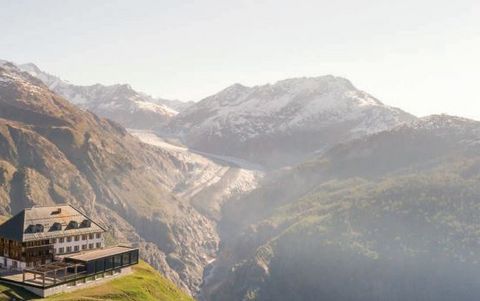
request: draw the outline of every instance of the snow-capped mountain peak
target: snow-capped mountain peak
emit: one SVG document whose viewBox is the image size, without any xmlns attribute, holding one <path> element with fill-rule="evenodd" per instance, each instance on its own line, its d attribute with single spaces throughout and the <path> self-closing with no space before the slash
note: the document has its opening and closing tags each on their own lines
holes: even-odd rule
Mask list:
<svg viewBox="0 0 480 301">
<path fill-rule="evenodd" d="M 118 122 L 126 127 L 145 129 L 152 129 L 163 126 L 167 122 L 174 116 L 178 114 L 177 110 L 170 108 L 166 103 L 170 102 L 168 100 L 156 99 L 144 93 L 136 91 L 128 84 L 116 84 L 107 86 L 100 84 L 85 86 L 74 85 L 58 77 L 43 71 L 33 63 L 22 64 L 16 65 L 19 69 L 42 81 L 51 90 L 61 95 L 73 103 L 83 108 L 91 111 L 101 116 L 109 118 Z M 0 65 L 5 65 L 7 61 L 0 60 Z"/>
<path fill-rule="evenodd" d="M 191 147 L 210 152 L 219 152 L 226 155 L 241 156 L 247 154 L 247 159 L 260 159 L 256 154 L 251 157 L 245 148 L 254 149 L 260 147 L 264 151 L 279 152 L 283 149 L 294 148 L 293 153 L 304 153 L 299 158 L 307 153 L 318 151 L 336 141 L 390 129 L 404 122 L 413 121 L 415 117 L 398 109 L 387 106 L 368 94 L 355 88 L 351 82 L 344 78 L 329 75 L 325 76 L 297 78 L 282 80 L 272 84 L 251 87 L 235 84 L 195 104 L 175 117 L 170 124 L 174 132 L 180 133 Z"/>
<path fill-rule="evenodd" d="M 412 124 L 415 127 L 428 128 L 432 129 L 439 128 L 466 127 L 465 126 L 473 125 L 478 126 L 479 122 L 467 118 L 455 116 L 444 114 L 437 114 L 435 115 L 431 115 L 420 118 L 418 121 Z"/>
</svg>

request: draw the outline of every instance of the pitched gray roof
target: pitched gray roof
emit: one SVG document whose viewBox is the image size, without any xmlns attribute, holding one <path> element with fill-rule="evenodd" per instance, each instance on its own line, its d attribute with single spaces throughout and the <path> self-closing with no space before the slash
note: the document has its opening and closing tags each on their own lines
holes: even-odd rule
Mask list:
<svg viewBox="0 0 480 301">
<path fill-rule="evenodd" d="M 23 236 L 24 220 L 24 216 L 23 211 L 22 211 L 2 224 L 1 226 L 0 224 L 0 237 L 1 237 L 12 240 L 18 241 L 22 241 Z"/>
<path fill-rule="evenodd" d="M 0 237 L 23 242 L 67 236 L 72 235 L 79 235 L 105 231 L 105 228 L 93 221 L 79 210 L 69 205 L 57 205 L 59 206 L 35 207 L 25 209 L 1 225 L 0 226 Z"/>
</svg>

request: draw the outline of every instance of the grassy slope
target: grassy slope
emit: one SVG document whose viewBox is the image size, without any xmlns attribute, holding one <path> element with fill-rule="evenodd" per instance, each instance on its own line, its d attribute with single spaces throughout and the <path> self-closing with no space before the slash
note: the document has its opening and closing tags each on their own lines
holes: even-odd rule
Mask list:
<svg viewBox="0 0 480 301">
<path fill-rule="evenodd" d="M 250 258 L 238 264 L 221 289 L 211 300 L 253 299 L 264 300 L 402 300 L 420 299 L 425 300 L 473 300 L 472 295 L 478 294 L 479 286 L 471 280 L 478 271 L 479 254 L 473 251 L 480 236 L 480 226 L 478 222 L 480 191 L 480 159 L 450 161 L 431 170 L 401 174 L 394 174 L 372 180 L 357 178 L 342 180 L 333 180 L 319 185 L 304 197 L 276 207 L 267 218 L 258 222 L 246 234 L 245 241 L 262 242 Z M 449 294 L 463 294 L 457 298 L 451 298 Z"/>
<path fill-rule="evenodd" d="M 178 300 L 193 301 L 193 299 L 184 293 L 168 280 L 146 263 L 142 262 L 134 268 L 134 273 L 130 275 L 110 281 L 101 285 L 72 292 L 55 295 L 43 300 L 56 301 L 72 301 L 95 300 L 112 300 L 117 301 L 130 300 L 147 301 L 151 300 L 170 301 Z M 0 285 L 0 300 L 11 300 L 11 297 L 15 297 L 19 300 L 33 300 L 33 296 L 22 290 L 11 287 Z"/>
</svg>

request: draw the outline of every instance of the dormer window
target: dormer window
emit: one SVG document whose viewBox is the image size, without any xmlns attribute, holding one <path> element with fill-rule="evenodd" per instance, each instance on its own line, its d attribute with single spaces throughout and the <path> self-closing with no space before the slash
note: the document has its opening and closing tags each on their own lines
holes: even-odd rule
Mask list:
<svg viewBox="0 0 480 301">
<path fill-rule="evenodd" d="M 34 233 L 35 227 L 34 225 L 30 225 L 25 229 L 25 233 Z"/>
<path fill-rule="evenodd" d="M 40 224 L 36 224 L 34 227 L 34 233 L 36 233 L 43 232 L 44 230 L 44 226 Z"/>
<path fill-rule="evenodd" d="M 62 224 L 61 224 L 57 222 L 56 222 L 52 225 L 51 230 L 52 231 L 58 231 L 62 230 Z"/>
<path fill-rule="evenodd" d="M 36 233 L 43 232 L 44 230 L 44 226 L 41 224 L 37 224 L 35 225 L 30 225 L 25 229 L 25 233 Z"/>
<path fill-rule="evenodd" d="M 70 221 L 70 223 L 68 225 L 67 229 L 76 229 L 80 226 L 79 225 L 77 221 Z"/>
<path fill-rule="evenodd" d="M 87 219 L 83 220 L 81 223 L 81 227 L 83 228 L 87 228 L 91 227 L 91 221 Z"/>
</svg>

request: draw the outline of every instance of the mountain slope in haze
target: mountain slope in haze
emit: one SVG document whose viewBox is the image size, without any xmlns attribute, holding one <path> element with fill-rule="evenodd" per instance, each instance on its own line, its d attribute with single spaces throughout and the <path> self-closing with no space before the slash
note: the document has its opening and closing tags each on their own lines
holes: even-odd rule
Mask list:
<svg viewBox="0 0 480 301">
<path fill-rule="evenodd" d="M 89 86 L 81 86 L 72 84 L 48 73 L 41 70 L 33 63 L 17 65 L 22 70 L 39 79 L 53 91 L 80 107 L 91 111 L 99 116 L 108 118 L 117 122 L 123 126 L 128 128 L 147 129 L 156 129 L 161 127 L 179 112 L 177 110 L 185 109 L 191 103 L 185 103 L 173 100 L 157 99 L 143 93 L 136 91 L 130 86 L 126 84 L 120 84 L 108 86 L 97 84 Z"/>
<path fill-rule="evenodd" d="M 207 300 L 399 300 L 474 300 L 480 293 L 479 271 L 480 211 L 480 122 L 449 116 L 429 116 L 416 122 L 338 145 L 323 155 L 282 173 L 244 198 L 226 205 L 224 209 L 224 219 L 219 226 L 222 242 L 220 253 L 201 292 Z"/>
<path fill-rule="evenodd" d="M 169 125 L 172 131 L 183 138 L 186 144 L 194 149 L 206 152 L 237 157 L 274 167 L 284 166 L 301 161 L 340 142 L 364 135 L 386 130 L 405 122 L 414 121 L 415 117 L 398 109 L 387 106 L 366 93 L 355 88 L 347 79 L 331 76 L 289 79 L 262 86 L 248 87 L 236 84 L 191 106 L 173 118 Z"/>
<path fill-rule="evenodd" d="M 171 100 L 167 99 L 159 98 L 155 98 L 151 100 L 151 102 L 162 105 L 166 106 L 178 112 L 184 111 L 185 110 L 189 107 L 195 103 L 196 102 L 190 101 Z"/>
<path fill-rule="evenodd" d="M 213 224 L 196 210 L 185 200 L 172 193 L 173 189 L 191 168 L 162 150 L 142 143 L 116 123 L 79 109 L 50 90 L 39 80 L 11 64 L 4 64 L 0 70 L 0 215 L 13 215 L 24 207 L 69 202 L 110 226 L 110 232 L 117 241 L 136 243 L 141 249 L 142 257 L 188 291 L 195 291 L 201 281 L 203 268 L 215 254 L 218 239 Z"/>
</svg>

